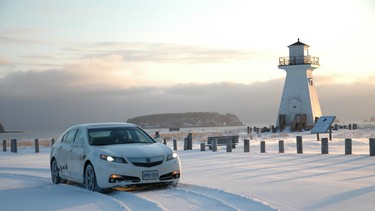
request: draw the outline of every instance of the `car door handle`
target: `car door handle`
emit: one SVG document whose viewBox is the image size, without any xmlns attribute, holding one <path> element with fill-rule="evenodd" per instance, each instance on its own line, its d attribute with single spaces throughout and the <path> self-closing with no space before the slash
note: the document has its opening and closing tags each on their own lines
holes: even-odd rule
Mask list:
<svg viewBox="0 0 375 211">
<path fill-rule="evenodd" d="M 67 151 L 72 152 L 73 152 L 73 149 L 71 149 Z"/>
</svg>

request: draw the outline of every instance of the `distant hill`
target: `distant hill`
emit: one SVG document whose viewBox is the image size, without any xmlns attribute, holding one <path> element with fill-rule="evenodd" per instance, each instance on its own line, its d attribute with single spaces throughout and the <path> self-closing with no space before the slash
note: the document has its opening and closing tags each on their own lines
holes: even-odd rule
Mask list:
<svg viewBox="0 0 375 211">
<path fill-rule="evenodd" d="M 143 128 L 160 128 L 183 127 L 205 127 L 228 126 L 239 126 L 243 125 L 243 124 L 236 115 L 232 114 L 225 114 L 225 115 L 214 112 L 190 112 L 186 113 L 174 113 L 158 114 L 154 114 L 132 118 L 128 119 L 127 122 L 135 124 L 140 126 Z"/>
</svg>

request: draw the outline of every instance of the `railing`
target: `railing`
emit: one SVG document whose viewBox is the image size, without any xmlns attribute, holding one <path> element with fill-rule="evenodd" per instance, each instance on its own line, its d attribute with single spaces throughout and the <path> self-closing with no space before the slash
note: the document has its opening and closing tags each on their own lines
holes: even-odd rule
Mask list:
<svg viewBox="0 0 375 211">
<path fill-rule="evenodd" d="M 279 57 L 279 66 L 297 65 L 309 64 L 316 65 L 320 65 L 319 62 L 319 57 L 305 56 L 297 56 L 293 57 Z"/>
</svg>

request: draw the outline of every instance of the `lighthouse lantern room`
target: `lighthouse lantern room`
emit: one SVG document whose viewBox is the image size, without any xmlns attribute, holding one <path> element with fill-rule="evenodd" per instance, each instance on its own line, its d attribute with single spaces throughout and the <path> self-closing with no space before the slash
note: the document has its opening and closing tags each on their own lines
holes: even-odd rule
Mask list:
<svg viewBox="0 0 375 211">
<path fill-rule="evenodd" d="M 304 128 L 311 128 L 314 124 L 316 119 L 322 115 L 312 71 L 320 66 L 318 57 L 309 56 L 309 46 L 299 41 L 299 40 L 295 43 L 288 46 L 289 50 L 289 57 L 280 57 L 278 68 L 286 71 L 286 77 L 278 114 L 278 119 L 276 124 L 282 131 L 285 127 L 289 127 L 293 130 L 300 130 Z"/>
</svg>

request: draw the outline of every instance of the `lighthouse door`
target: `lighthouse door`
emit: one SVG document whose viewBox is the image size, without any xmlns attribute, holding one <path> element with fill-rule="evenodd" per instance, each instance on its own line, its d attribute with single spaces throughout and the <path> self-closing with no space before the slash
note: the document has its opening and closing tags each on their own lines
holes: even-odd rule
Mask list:
<svg viewBox="0 0 375 211">
<path fill-rule="evenodd" d="M 290 100 L 289 103 L 289 122 L 293 122 L 294 116 L 295 118 L 296 114 L 300 114 L 301 112 L 301 102 L 298 100 L 294 98 L 295 99 Z"/>
</svg>

